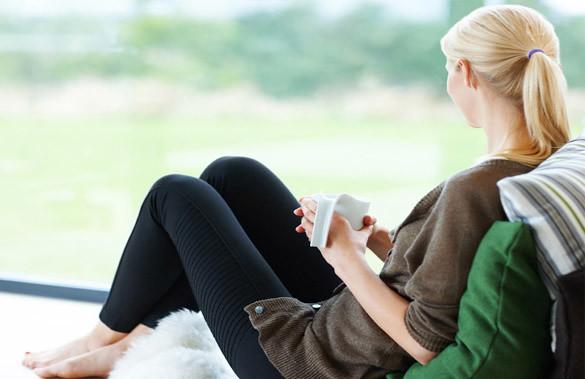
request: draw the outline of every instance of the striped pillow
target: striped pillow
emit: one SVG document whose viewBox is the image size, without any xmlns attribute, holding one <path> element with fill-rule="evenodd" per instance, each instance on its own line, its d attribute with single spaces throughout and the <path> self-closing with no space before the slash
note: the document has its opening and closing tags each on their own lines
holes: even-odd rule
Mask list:
<svg viewBox="0 0 585 379">
<path fill-rule="evenodd" d="M 580 136 L 570 141 L 529 173 L 505 178 L 497 182 L 503 207 L 510 221 L 521 221 L 531 226 L 536 244 L 540 275 L 552 299 L 557 300 L 559 277 L 585 267 L 585 130 Z M 552 349 L 555 350 L 555 318 L 556 300 L 551 312 Z"/>
<path fill-rule="evenodd" d="M 539 262 L 545 284 L 553 300 L 557 297 L 557 281 L 559 277 L 585 267 L 585 136 L 571 140 L 537 167 L 528 173 L 502 179 L 497 183 L 503 207 L 510 221 L 522 221 L 532 227 L 539 256 Z"/>
</svg>

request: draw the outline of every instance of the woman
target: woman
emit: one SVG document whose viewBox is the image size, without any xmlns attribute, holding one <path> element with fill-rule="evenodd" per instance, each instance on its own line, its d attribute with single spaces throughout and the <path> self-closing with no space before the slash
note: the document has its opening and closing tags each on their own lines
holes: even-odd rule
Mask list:
<svg viewBox="0 0 585 379">
<path fill-rule="evenodd" d="M 334 214 L 327 246 L 320 249 L 309 247 L 317 204 L 309 198 L 296 199 L 271 170 L 252 158 L 223 156 L 210 164 L 198 178 L 177 174 L 167 175 L 156 181 L 146 196 L 116 272 L 108 298 L 100 313 L 100 320 L 90 333 L 57 349 L 26 355 L 23 363 L 43 377 L 75 378 L 93 375 L 105 376 L 135 336 L 150 332 L 160 318 L 182 307 L 201 311 L 230 366 L 240 378 L 378 378 L 390 371 L 407 369 L 415 361 L 426 364 L 455 339 L 458 305 L 477 246 L 494 220 L 507 220 L 500 203 L 496 182 L 505 177 L 528 172 L 570 139 L 564 98 L 565 80 L 560 68 L 558 39 L 551 24 L 535 11 L 527 7 L 498 5 L 479 8 L 455 24 L 441 40 L 448 73 L 447 91 L 471 127 L 484 129 L 487 141 L 487 155 L 478 163 L 449 177 L 425 195 L 400 225 L 391 231 L 376 223 L 374 216 L 365 216 L 363 229 L 355 232 L 344 217 Z M 363 257 L 367 246 L 385 263 L 379 275 L 373 272 Z"/>
</svg>

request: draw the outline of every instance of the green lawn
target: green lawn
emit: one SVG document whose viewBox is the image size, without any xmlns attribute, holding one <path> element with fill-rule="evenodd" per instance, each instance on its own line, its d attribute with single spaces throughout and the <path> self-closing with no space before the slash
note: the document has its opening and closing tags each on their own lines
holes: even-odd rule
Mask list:
<svg viewBox="0 0 585 379">
<path fill-rule="evenodd" d="M 390 120 L 373 117 L 350 120 L 325 115 L 276 121 L 253 116 L 239 115 L 220 118 L 182 119 L 147 119 L 131 118 L 78 120 L 6 119 L 0 121 L 0 171 L 4 184 L 0 190 L 3 216 L 0 220 L 0 271 L 70 280 L 79 280 L 109 284 L 145 194 L 156 179 L 172 172 L 197 176 L 215 158 L 225 155 L 245 155 L 258 159 L 272 169 L 297 197 L 317 192 L 347 192 L 372 200 L 371 212 L 383 224 L 391 227 L 400 222 L 417 200 L 442 179 L 474 162 L 484 149 L 483 131 L 469 128 L 462 122 L 442 122 L 438 120 L 409 124 L 393 124 Z M 372 267 L 381 268 L 381 262 L 368 252 Z"/>
</svg>

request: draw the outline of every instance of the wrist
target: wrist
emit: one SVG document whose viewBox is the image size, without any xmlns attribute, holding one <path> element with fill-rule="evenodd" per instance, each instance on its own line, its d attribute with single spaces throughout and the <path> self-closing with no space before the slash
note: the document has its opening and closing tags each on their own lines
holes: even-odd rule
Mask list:
<svg viewBox="0 0 585 379">
<path fill-rule="evenodd" d="M 364 271 L 365 269 L 370 270 L 371 269 L 366 260 L 364 254 L 356 254 L 354 259 L 348 261 L 346 260 L 342 262 L 334 267 L 335 274 L 345 282 L 347 283 L 347 279 L 354 277 L 359 273 Z"/>
</svg>

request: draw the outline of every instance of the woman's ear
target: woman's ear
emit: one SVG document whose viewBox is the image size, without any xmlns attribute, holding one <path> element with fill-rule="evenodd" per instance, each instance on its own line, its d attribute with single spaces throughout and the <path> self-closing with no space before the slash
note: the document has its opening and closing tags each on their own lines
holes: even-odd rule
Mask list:
<svg viewBox="0 0 585 379">
<path fill-rule="evenodd" d="M 470 64 L 468 60 L 463 59 L 459 59 L 457 63 L 458 69 L 462 71 L 463 76 L 464 80 L 466 86 L 470 88 L 477 89 L 478 83 L 478 81 L 472 69 Z"/>
</svg>

